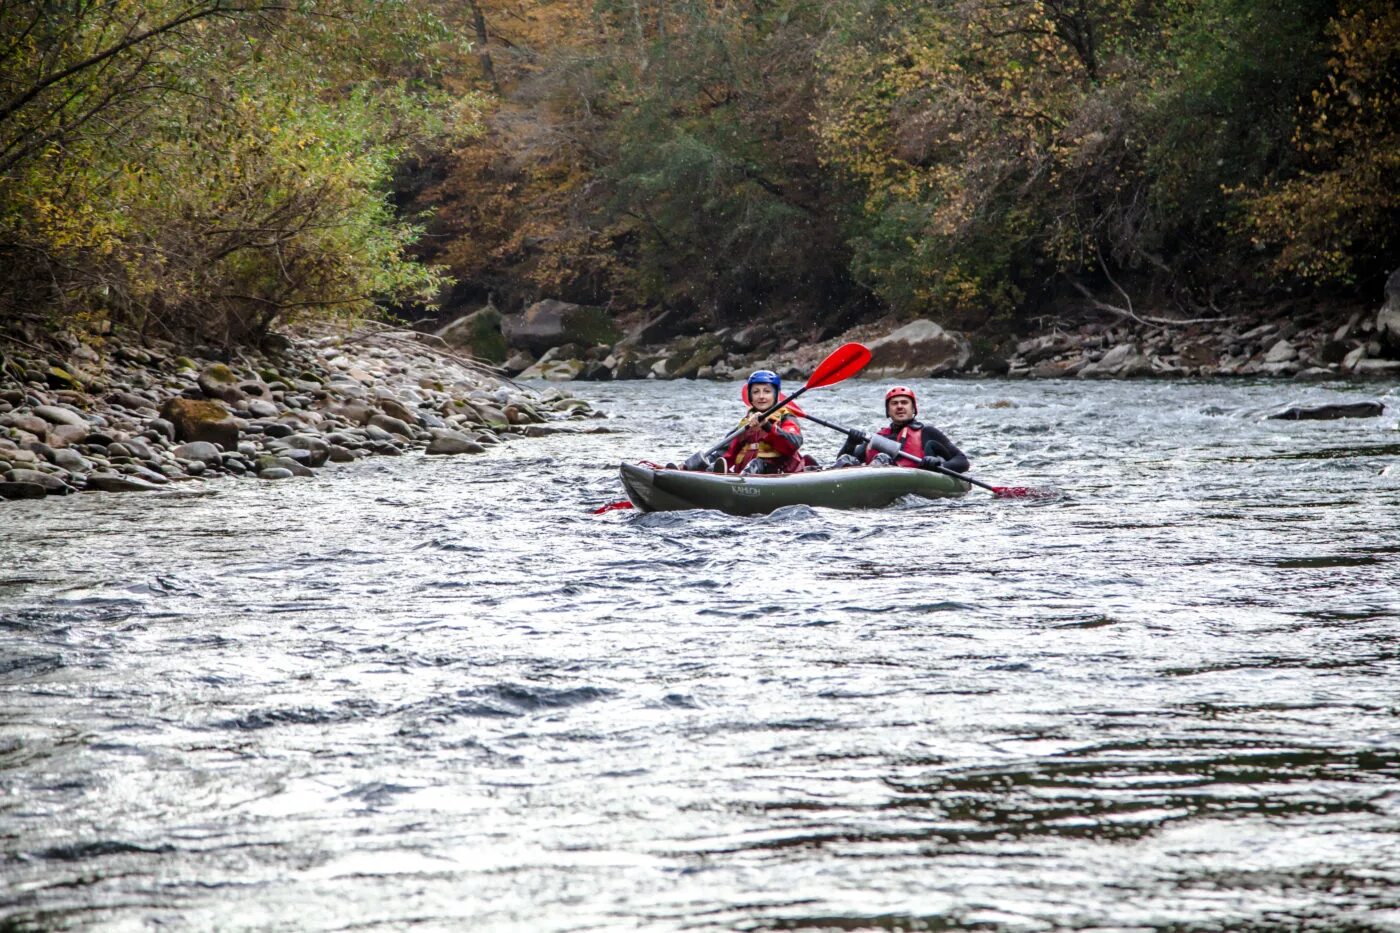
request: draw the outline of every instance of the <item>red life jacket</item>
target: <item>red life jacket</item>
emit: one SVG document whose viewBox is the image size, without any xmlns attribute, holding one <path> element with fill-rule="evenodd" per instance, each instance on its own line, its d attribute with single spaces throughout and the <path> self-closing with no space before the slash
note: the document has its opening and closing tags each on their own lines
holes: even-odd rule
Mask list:
<svg viewBox="0 0 1400 933">
<path fill-rule="evenodd" d="M 903 451 L 914 456 L 912 461 L 904 457 L 895 457 L 895 465 L 916 468 L 925 455 L 922 433 L 922 424 L 917 428 L 911 428 L 912 422 L 899 429 L 897 435 L 890 425 L 882 428 L 877 433 L 882 436 L 893 438 L 900 441 Z M 881 453 L 872 446 L 867 446 L 865 461 L 868 465 Z"/>
<path fill-rule="evenodd" d="M 777 464 L 782 473 L 803 472 L 804 464 L 795 446 L 779 434 L 750 428 L 732 441 L 722 457 L 730 466 L 730 472 L 738 472 L 756 457 Z M 786 409 L 782 409 L 777 427 L 800 438 L 801 428 Z"/>
</svg>

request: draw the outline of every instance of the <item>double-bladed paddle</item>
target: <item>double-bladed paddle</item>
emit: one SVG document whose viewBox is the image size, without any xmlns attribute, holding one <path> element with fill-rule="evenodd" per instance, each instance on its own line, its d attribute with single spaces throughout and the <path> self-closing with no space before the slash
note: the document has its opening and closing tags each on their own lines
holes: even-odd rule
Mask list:
<svg viewBox="0 0 1400 933">
<path fill-rule="evenodd" d="M 783 407 L 792 405 L 793 400 L 808 390 L 836 384 L 858 373 L 871 360 L 871 351 L 860 343 L 848 343 L 839 347 L 826 357 L 815 369 L 804 385 L 790 396 L 782 397 L 766 410 L 760 413 L 755 420 L 759 421 Z M 704 459 L 708 461 L 721 453 L 735 437 L 739 436 L 746 429 L 742 426 L 727 436 L 717 445 L 705 453 Z M 592 510 L 595 515 L 614 510 L 630 508 L 632 504 L 626 500 L 620 500 Z M 795 413 L 803 414 L 800 409 L 793 406 Z"/>
<path fill-rule="evenodd" d="M 892 457 L 903 457 L 908 460 L 922 464 L 922 458 L 905 451 L 899 443 L 887 437 L 841 426 L 799 410 L 798 416 L 843 433 Z M 940 466 L 932 467 L 933 471 L 959 479 L 989 491 L 997 498 L 1060 498 L 1063 494 L 1056 489 L 1031 487 L 1005 487 L 995 486 L 958 472 Z"/>
</svg>

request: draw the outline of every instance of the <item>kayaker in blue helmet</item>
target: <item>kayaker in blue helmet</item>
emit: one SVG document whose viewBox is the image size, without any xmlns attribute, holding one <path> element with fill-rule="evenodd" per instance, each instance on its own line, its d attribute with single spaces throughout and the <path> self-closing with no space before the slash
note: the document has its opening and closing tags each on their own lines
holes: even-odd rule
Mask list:
<svg viewBox="0 0 1400 933">
<path fill-rule="evenodd" d="M 783 406 L 760 420 L 759 416 L 777 402 L 781 393 L 781 379 L 777 373 L 767 370 L 759 370 L 750 375 L 740 393 L 748 408 L 738 427 L 742 430 L 731 441 L 718 459 L 707 462 L 701 454 L 694 455 L 685 462 L 684 469 L 753 474 L 777 474 L 802 472 L 806 464 L 797 452 L 802 443 L 801 429 L 789 409 Z"/>
<path fill-rule="evenodd" d="M 918 410 L 916 394 L 912 388 L 898 384 L 887 391 L 885 397 L 886 413 L 891 422 L 877 433 L 899 442 L 904 451 L 915 456 L 917 460 L 880 453 L 855 437 L 849 437 L 833 466 L 840 467 L 860 465 L 893 465 L 934 470 L 941 468 L 961 473 L 970 468 L 970 460 L 948 437 L 935 427 L 917 419 Z"/>
</svg>

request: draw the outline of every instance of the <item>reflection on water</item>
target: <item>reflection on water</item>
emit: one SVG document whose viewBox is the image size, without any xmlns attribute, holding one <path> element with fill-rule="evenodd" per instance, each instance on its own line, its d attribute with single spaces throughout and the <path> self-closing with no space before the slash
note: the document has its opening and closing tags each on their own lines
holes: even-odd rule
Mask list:
<svg viewBox="0 0 1400 933">
<path fill-rule="evenodd" d="M 922 383 L 923 412 L 971 453 L 977 477 L 1001 485 L 1058 485 L 1071 497 L 1051 502 L 968 497 L 853 514 L 798 507 L 747 520 L 713 513 L 589 515 L 590 507 L 618 498 L 617 460 L 679 458 L 723 435 L 735 417 L 734 386 L 687 383 L 587 385 L 623 432 L 513 443 L 474 459 L 409 458 L 344 465 L 297 483 L 229 481 L 142 498 L 98 495 L 0 505 L 0 929 L 580 929 L 1393 930 L 1400 926 L 1400 655 L 1393 645 L 1400 616 L 1396 393 L 1310 386 Z M 1283 395 L 1300 403 L 1382 396 L 1392 411 L 1379 420 L 1267 422 Z M 810 411 L 844 424 L 870 424 L 882 387 L 856 381 L 810 393 Z M 807 449 L 829 459 L 841 438 L 809 424 Z"/>
</svg>

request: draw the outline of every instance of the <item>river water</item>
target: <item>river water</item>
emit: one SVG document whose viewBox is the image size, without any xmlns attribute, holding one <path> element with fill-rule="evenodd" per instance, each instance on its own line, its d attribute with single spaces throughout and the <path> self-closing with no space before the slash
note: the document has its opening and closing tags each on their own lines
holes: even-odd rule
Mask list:
<svg viewBox="0 0 1400 933">
<path fill-rule="evenodd" d="M 961 443 L 988 482 L 1060 486 L 1060 501 L 1001 501 L 984 493 L 863 513 L 794 508 L 766 517 L 588 511 L 619 496 L 618 460 L 677 459 L 722 435 L 739 411 L 735 386 L 680 382 L 575 385 L 610 413 L 614 432 L 515 442 L 474 458 L 377 458 L 279 484 L 229 479 L 150 496 L 89 495 L 0 506 L 0 929 L 385 930 L 1400 930 L 1400 391 L 1384 385 L 922 382 L 923 413 Z M 805 408 L 835 421 L 870 425 L 883 388 L 855 380 L 806 395 Z M 1386 400 L 1382 419 L 1329 422 L 1265 421 L 1286 402 Z M 841 438 L 809 425 L 807 450 L 829 457 Z"/>
</svg>

